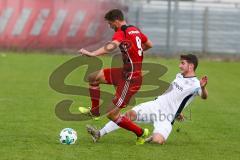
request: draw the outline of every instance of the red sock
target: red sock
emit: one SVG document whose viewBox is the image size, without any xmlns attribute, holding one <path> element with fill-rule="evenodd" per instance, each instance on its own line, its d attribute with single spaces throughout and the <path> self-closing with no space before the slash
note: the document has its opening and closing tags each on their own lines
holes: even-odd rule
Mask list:
<svg viewBox="0 0 240 160">
<path fill-rule="evenodd" d="M 133 132 L 139 137 L 143 134 L 143 130 L 128 118 L 125 116 L 118 116 L 120 117 L 116 120 L 115 121 L 116 124 L 121 127 L 125 129 Z"/>
<path fill-rule="evenodd" d="M 100 89 L 99 85 L 94 85 L 96 86 L 90 86 L 89 89 L 90 94 L 91 98 L 92 105 L 91 109 L 91 113 L 95 116 L 99 116 L 100 115 L 99 108 L 100 91 Z"/>
</svg>

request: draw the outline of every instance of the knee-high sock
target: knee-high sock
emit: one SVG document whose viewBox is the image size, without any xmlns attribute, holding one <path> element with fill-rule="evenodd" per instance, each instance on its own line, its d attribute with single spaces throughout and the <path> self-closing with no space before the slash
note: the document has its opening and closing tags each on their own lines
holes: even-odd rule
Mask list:
<svg viewBox="0 0 240 160">
<path fill-rule="evenodd" d="M 100 131 L 100 136 L 103 136 L 120 128 L 115 122 L 111 121 L 110 121 L 106 124 L 105 125 Z M 140 123 L 143 121 L 137 121 L 137 120 L 135 122 Z"/>
<path fill-rule="evenodd" d="M 120 128 L 115 122 L 111 121 L 109 121 L 100 131 L 100 136 L 104 136 L 106 134 L 111 132 Z"/>
<path fill-rule="evenodd" d="M 99 108 L 100 91 L 100 89 L 99 85 L 90 85 L 89 87 L 89 91 L 91 99 L 92 104 L 91 108 L 91 112 L 94 116 L 98 116 L 100 115 Z"/>
<path fill-rule="evenodd" d="M 114 121 L 117 125 L 125 129 L 133 132 L 139 137 L 143 134 L 143 129 L 141 128 L 133 122 L 127 117 L 122 115 L 123 116 L 119 116 L 117 120 Z"/>
</svg>

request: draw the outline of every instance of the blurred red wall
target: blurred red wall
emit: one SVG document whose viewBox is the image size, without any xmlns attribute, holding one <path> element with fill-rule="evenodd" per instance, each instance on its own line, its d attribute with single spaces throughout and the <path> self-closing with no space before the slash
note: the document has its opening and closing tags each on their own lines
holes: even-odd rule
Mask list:
<svg viewBox="0 0 240 160">
<path fill-rule="evenodd" d="M 20 49 L 28 48 L 37 49 L 70 48 L 77 48 L 89 46 L 98 43 L 102 40 L 106 41 L 110 40 L 111 32 L 104 20 L 104 13 L 110 9 L 115 8 L 124 9 L 124 6 L 117 0 L 0 0 L 0 48 L 22 48 Z"/>
</svg>

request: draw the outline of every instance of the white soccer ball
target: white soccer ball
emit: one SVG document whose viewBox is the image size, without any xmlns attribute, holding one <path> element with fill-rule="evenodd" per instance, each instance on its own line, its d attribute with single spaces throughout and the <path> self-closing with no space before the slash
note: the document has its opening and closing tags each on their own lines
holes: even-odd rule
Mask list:
<svg viewBox="0 0 240 160">
<path fill-rule="evenodd" d="M 77 133 L 74 129 L 70 128 L 64 128 L 60 133 L 60 142 L 63 144 L 68 144 L 66 145 L 74 144 L 76 142 L 77 138 Z"/>
</svg>

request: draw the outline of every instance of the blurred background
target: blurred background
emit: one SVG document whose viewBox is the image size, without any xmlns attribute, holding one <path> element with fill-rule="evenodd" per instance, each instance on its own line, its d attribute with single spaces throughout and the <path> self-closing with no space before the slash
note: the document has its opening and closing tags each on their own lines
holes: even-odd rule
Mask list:
<svg viewBox="0 0 240 160">
<path fill-rule="evenodd" d="M 167 0 L 169 1 L 153 0 L 144 1 L 134 0 L 136 1 L 130 1 L 128 16 L 129 14 L 129 19 L 146 32 L 154 42 L 156 46 L 153 51 L 156 53 L 161 52 L 169 54 L 172 54 L 184 51 L 198 52 L 203 53 L 217 53 L 236 54 L 240 53 L 240 20 L 239 22 L 240 14 L 240 0 L 182 0 Z"/>
<path fill-rule="evenodd" d="M 153 54 L 173 55 L 182 52 L 195 52 L 201 54 L 211 54 L 238 55 L 240 51 L 240 0 L 40 0 L 0 0 L 0 48 L 9 50 L 16 49 L 30 50 L 28 49 L 47 50 L 58 50 L 70 52 L 83 47 L 90 49 L 95 49 L 111 39 L 112 32 L 104 21 L 104 13 L 110 9 L 115 8 L 122 9 L 126 15 L 129 24 L 135 25 L 148 35 L 155 45 L 151 52 Z"/>
<path fill-rule="evenodd" d="M 239 160 L 240 154 L 240 125 L 239 121 L 240 107 L 239 93 L 240 89 L 239 79 L 240 57 L 240 0 L 142 0 L 0 0 L 0 138 L 0 160 L 64 160 L 68 159 L 75 160 L 97 160 L 102 159 L 111 160 L 115 159 L 122 160 L 130 159 L 145 160 L 165 159 L 186 160 L 223 160 L 227 159 Z M 85 129 L 86 124 L 91 124 L 100 129 L 108 120 L 103 116 L 100 121 L 74 121 L 60 119 L 56 105 L 65 100 L 72 103 L 69 110 L 61 109 L 62 117 L 73 118 L 67 113 L 72 113 L 74 119 L 79 113 L 78 106 L 88 107 L 92 104 L 88 95 L 79 93 L 82 88 L 88 89 L 88 83 L 85 79 L 92 69 L 97 71 L 100 67 L 96 61 L 81 59 L 77 52 L 82 47 L 91 51 L 111 40 L 113 32 L 103 18 L 105 13 L 112 8 L 118 8 L 123 10 L 129 24 L 136 25 L 153 41 L 154 46 L 144 58 L 144 82 L 138 94 L 143 95 L 136 97 L 136 104 L 152 100 L 158 95 L 152 91 L 158 87 L 160 92 L 163 88 L 162 82 L 171 82 L 178 72 L 179 56 L 180 52 L 192 52 L 197 54 L 200 59 L 199 66 L 197 70 L 197 77 L 209 75 L 209 83 L 207 87 L 209 92 L 209 97 L 207 101 L 202 101 L 198 97 L 184 113 L 188 119 L 182 123 L 175 123 L 171 134 L 166 145 L 160 147 L 156 145 L 147 144 L 143 147 L 135 146 L 135 135 L 127 133 L 123 130 L 110 134 L 95 145 Z M 59 143 L 59 132 L 66 127 L 74 128 L 78 133 L 78 140 L 75 146 L 64 146 Z M 63 77 L 68 69 L 76 67 L 64 80 L 64 84 L 57 78 L 55 86 L 59 85 L 59 90 L 53 89 L 49 83 L 52 73 L 70 62 L 75 62 L 62 71 Z M 99 57 L 102 67 L 115 66 L 117 59 L 113 59 L 113 54 Z M 111 95 L 115 94 L 115 87 L 108 85 L 101 85 L 101 95 Z M 146 73 L 151 73 L 157 78 L 148 78 Z M 148 91 L 153 95 L 147 96 L 140 91 Z M 162 74 L 165 69 L 158 64 L 168 69 L 166 73 Z M 70 88 L 74 88 L 74 93 L 69 92 Z M 149 125 L 145 125 L 151 130 L 154 129 Z M 134 107 L 130 105 L 127 109 Z M 87 63 L 82 64 L 82 60 Z M 163 76 L 158 77 L 159 73 Z"/>
</svg>

